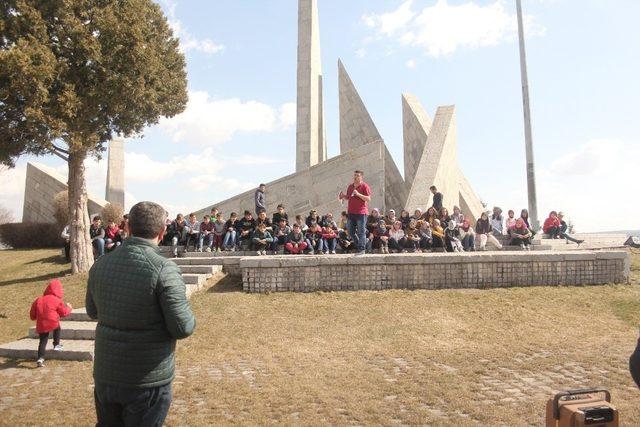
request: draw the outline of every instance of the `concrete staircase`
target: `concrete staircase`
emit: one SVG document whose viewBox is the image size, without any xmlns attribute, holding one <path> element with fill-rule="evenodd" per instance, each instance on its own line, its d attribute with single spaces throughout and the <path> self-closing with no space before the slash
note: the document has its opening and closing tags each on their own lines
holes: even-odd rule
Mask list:
<svg viewBox="0 0 640 427">
<path fill-rule="evenodd" d="M 72 311 L 71 315 L 61 321 L 61 339 L 63 347 L 63 351 L 53 351 L 52 339 L 49 341 L 45 359 L 81 361 L 93 360 L 95 332 L 97 322 L 93 321 L 87 314 L 85 308 L 79 308 Z M 206 262 L 191 264 L 186 257 L 179 261 L 188 260 L 185 264 L 179 263 L 186 286 L 186 294 L 189 299 L 196 292 L 204 288 L 208 279 L 223 269 L 222 263 L 216 264 L 207 263 L 208 258 L 198 258 Z M 0 357 L 36 360 L 39 341 L 34 325 L 28 330 L 28 338 L 21 339 L 7 344 L 0 345 Z"/>
</svg>

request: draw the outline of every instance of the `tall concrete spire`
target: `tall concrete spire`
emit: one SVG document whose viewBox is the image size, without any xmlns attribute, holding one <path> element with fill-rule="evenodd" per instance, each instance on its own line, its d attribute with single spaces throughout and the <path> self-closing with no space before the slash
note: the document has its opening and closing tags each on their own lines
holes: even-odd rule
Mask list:
<svg viewBox="0 0 640 427">
<path fill-rule="evenodd" d="M 125 188 L 124 167 L 124 139 L 116 137 L 109 142 L 108 153 L 108 165 L 106 187 L 106 195 L 105 199 L 110 203 L 115 205 L 116 204 L 124 208 L 125 201 L 124 186 Z"/>
<path fill-rule="evenodd" d="M 327 154 L 325 136 L 322 87 L 323 88 L 317 0 L 299 0 L 298 21 L 298 48 L 297 71 L 297 114 L 296 147 L 296 171 L 302 171 L 327 159 Z"/>
</svg>

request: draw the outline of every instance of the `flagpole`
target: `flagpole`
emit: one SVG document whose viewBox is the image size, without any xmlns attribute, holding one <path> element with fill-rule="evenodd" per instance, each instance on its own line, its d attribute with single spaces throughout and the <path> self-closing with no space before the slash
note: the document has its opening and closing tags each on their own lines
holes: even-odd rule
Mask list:
<svg viewBox="0 0 640 427">
<path fill-rule="evenodd" d="M 528 74 L 527 70 L 523 22 L 521 0 L 516 0 L 519 39 L 520 61 L 522 88 L 524 117 L 527 174 L 528 196 L 528 203 L 529 215 L 531 223 L 530 224 L 535 230 L 539 230 L 535 174 L 533 147 L 531 124 L 531 117 L 529 99 Z"/>
</svg>

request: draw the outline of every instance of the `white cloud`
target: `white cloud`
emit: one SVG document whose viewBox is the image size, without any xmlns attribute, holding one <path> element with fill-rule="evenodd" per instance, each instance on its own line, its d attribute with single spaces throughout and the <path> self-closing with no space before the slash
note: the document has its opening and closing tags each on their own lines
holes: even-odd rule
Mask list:
<svg viewBox="0 0 640 427">
<path fill-rule="evenodd" d="M 20 221 L 22 217 L 22 212 L 24 200 L 24 188 L 26 173 L 26 164 L 19 164 L 13 169 L 0 170 L 0 180 L 3 190 L 0 194 L 0 206 L 1 206 L 7 209 L 12 213 L 14 220 Z"/>
<path fill-rule="evenodd" d="M 356 50 L 355 54 L 357 58 L 364 58 L 367 54 L 367 53 L 366 49 L 362 48 L 360 48 Z"/>
<path fill-rule="evenodd" d="M 295 103 L 287 103 L 278 108 L 256 101 L 242 101 L 236 98 L 212 100 L 207 92 L 199 91 L 190 91 L 188 104 L 184 112 L 172 118 L 161 118 L 159 125 L 162 130 L 170 134 L 173 142 L 186 142 L 196 145 L 207 145 L 224 143 L 230 140 L 237 132 L 271 132 L 279 130 L 286 130 L 295 124 Z"/>
<path fill-rule="evenodd" d="M 183 26 L 181 22 L 175 18 L 169 20 L 169 24 L 173 31 L 175 36 L 179 38 L 180 42 L 180 49 L 185 53 L 192 51 L 196 51 L 209 54 L 214 54 L 222 51 L 226 48 L 223 44 L 219 44 L 208 38 L 203 39 L 199 39 L 190 34 Z"/>
<path fill-rule="evenodd" d="M 411 60 L 406 61 L 405 66 L 410 69 L 414 69 L 416 66 L 416 61 L 413 59 L 409 59 Z"/>
<path fill-rule="evenodd" d="M 295 126 L 297 120 L 297 116 L 296 103 L 291 102 L 283 104 L 280 108 L 280 115 L 279 115 L 281 126 L 285 129 L 289 129 Z"/>
<path fill-rule="evenodd" d="M 434 5 L 426 7 L 419 12 L 412 11 L 413 0 L 407 0 L 392 12 L 366 15 L 362 18 L 366 25 L 376 30 L 380 38 L 389 37 L 402 44 L 422 48 L 429 55 L 435 57 L 450 55 L 460 48 L 474 48 L 497 45 L 506 41 L 515 40 L 517 32 L 517 23 L 515 14 L 509 14 L 505 9 L 505 0 L 496 0 L 484 6 L 480 5 L 473 1 L 457 5 L 449 5 L 448 0 L 438 0 Z M 527 36 L 544 35 L 545 29 L 535 24 L 532 16 L 526 15 L 524 19 Z"/>
<path fill-rule="evenodd" d="M 539 213 L 543 220 L 550 210 L 562 210 L 571 217 L 579 231 L 606 231 L 638 229 L 640 224 L 638 220 L 640 216 L 640 199 L 632 192 L 637 179 L 637 171 L 634 164 L 635 159 L 640 158 L 640 144 L 611 139 L 599 139 L 589 141 L 577 149 L 559 156 L 549 167 L 541 169 L 539 201 L 544 210 Z"/>
<path fill-rule="evenodd" d="M 407 0 L 399 6 L 399 8 L 392 12 L 383 13 L 378 15 L 372 14 L 363 16 L 363 20 L 366 25 L 371 28 L 377 28 L 383 34 L 388 36 L 392 35 L 407 25 L 414 17 L 417 14 L 411 10 L 413 4 L 413 0 Z"/>
<path fill-rule="evenodd" d="M 222 51 L 226 48 L 223 44 L 219 44 L 208 38 L 200 39 L 196 38 L 184 28 L 182 23 L 176 16 L 177 1 L 172 0 L 161 0 L 161 2 L 165 7 L 168 17 L 168 22 L 174 33 L 175 37 L 179 38 L 180 42 L 180 49 L 185 53 L 192 51 L 197 51 L 209 54 L 214 54 Z"/>
</svg>

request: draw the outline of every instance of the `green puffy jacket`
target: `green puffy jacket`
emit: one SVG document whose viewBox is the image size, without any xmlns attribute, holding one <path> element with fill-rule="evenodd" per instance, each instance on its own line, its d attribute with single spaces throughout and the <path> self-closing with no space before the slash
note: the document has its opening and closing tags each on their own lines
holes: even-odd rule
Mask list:
<svg viewBox="0 0 640 427">
<path fill-rule="evenodd" d="M 88 316 L 98 320 L 95 339 L 94 378 L 97 383 L 126 387 L 143 388 L 165 385 L 173 380 L 175 365 L 174 353 L 177 339 L 187 338 L 195 329 L 195 320 L 185 293 L 185 285 L 177 265 L 172 261 L 161 256 L 156 246 L 143 239 L 130 237 L 116 250 L 98 259 L 90 270 L 86 298 L 86 308 Z"/>
</svg>

